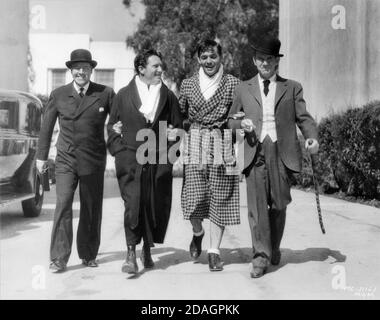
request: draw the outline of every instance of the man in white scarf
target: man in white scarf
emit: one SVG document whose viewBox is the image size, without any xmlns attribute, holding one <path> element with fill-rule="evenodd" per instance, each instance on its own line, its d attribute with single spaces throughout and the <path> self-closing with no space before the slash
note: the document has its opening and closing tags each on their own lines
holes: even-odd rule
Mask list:
<svg viewBox="0 0 380 320">
<path fill-rule="evenodd" d="M 146 68 L 144 75 L 140 75 L 135 77 L 136 84 L 140 99 L 142 104 L 139 110 L 144 116 L 148 122 L 153 122 L 157 108 L 160 97 L 160 91 L 162 83 L 161 80 L 161 75 L 162 71 L 161 66 L 158 66 L 157 69 L 149 70 L 151 69 Z M 155 59 L 155 56 L 152 56 L 152 59 Z"/>
<path fill-rule="evenodd" d="M 151 255 L 151 248 L 156 243 L 163 243 L 170 216 L 172 197 L 172 162 L 160 163 L 159 156 L 164 154 L 168 155 L 168 148 L 160 145 L 161 138 L 166 139 L 167 132 L 162 132 L 161 128 L 163 123 L 174 129 L 182 127 L 182 118 L 179 110 L 177 97 L 167 87 L 161 80 L 163 65 L 161 54 L 153 49 L 141 51 L 135 58 L 134 64 L 136 75 L 129 83 L 117 93 L 111 112 L 107 127 L 109 136 L 107 144 L 110 152 L 115 158 L 115 167 L 121 195 L 124 201 L 124 226 L 127 248 L 127 255 L 122 267 L 122 272 L 133 274 L 138 273 L 138 267 L 136 259 L 136 246 L 143 242 L 140 258 L 144 268 L 151 268 L 155 265 Z M 140 160 L 141 146 L 146 143 L 137 138 L 137 134 L 148 131 L 156 142 L 149 145 L 149 152 L 153 154 L 153 158 L 148 158 L 146 162 Z"/>
<path fill-rule="evenodd" d="M 189 163 L 184 163 L 184 179 L 181 198 L 181 202 L 184 218 L 191 221 L 193 236 L 189 249 L 191 258 L 197 261 L 202 251 L 202 239 L 205 233 L 201 223 L 203 219 L 210 219 L 210 246 L 207 253 L 210 271 L 221 271 L 223 267 L 219 250 L 225 226 L 240 224 L 239 201 L 239 177 L 235 175 L 228 175 L 226 160 L 222 164 L 211 161 L 204 165 Z M 181 111 L 190 124 L 189 137 L 191 142 L 187 152 L 191 157 L 198 153 L 200 148 L 207 154 L 212 154 L 214 159 L 221 157 L 221 152 L 217 153 L 218 140 L 213 138 L 207 139 L 208 135 L 213 136 L 213 129 L 223 130 L 226 125 L 228 112 L 232 104 L 234 88 L 240 81 L 233 76 L 224 72 L 222 62 L 222 50 L 220 45 L 213 40 L 207 39 L 200 43 L 197 50 L 197 56 L 200 69 L 190 78 L 184 80 L 181 85 L 179 101 Z M 200 131 L 205 132 L 205 135 L 197 134 Z"/>
<path fill-rule="evenodd" d="M 205 72 L 203 67 L 202 66 L 199 70 L 199 79 L 200 87 L 202 94 L 204 97 L 206 101 L 215 94 L 223 75 L 223 66 L 221 63 L 219 69 L 215 74 L 211 76 Z"/>
</svg>

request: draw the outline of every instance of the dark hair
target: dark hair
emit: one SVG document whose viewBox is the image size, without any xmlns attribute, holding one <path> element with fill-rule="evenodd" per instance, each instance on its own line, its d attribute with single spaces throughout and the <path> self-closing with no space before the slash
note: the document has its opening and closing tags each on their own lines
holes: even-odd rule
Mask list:
<svg viewBox="0 0 380 320">
<path fill-rule="evenodd" d="M 198 43 L 197 52 L 198 58 L 204 52 L 208 51 L 210 49 L 214 48 L 215 46 L 217 47 L 217 51 L 220 57 L 221 55 L 222 57 L 222 49 L 220 44 L 213 40 L 209 39 L 204 39 L 206 40 L 203 40 Z"/>
<path fill-rule="evenodd" d="M 146 67 L 147 63 L 148 60 L 150 56 L 156 56 L 160 58 L 162 61 L 162 56 L 160 52 L 159 52 L 154 49 L 146 49 L 148 50 L 144 50 L 137 55 L 134 60 L 134 65 L 135 71 L 138 75 L 139 73 L 139 68 L 140 66 L 144 68 Z"/>
</svg>

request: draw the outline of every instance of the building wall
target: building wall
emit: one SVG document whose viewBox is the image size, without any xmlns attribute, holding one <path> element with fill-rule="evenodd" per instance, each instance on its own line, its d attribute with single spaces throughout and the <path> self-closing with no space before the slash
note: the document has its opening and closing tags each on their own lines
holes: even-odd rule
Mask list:
<svg viewBox="0 0 380 320">
<path fill-rule="evenodd" d="M 30 0 L 32 19 L 35 17 L 35 25 L 39 25 L 39 28 L 32 28 L 30 33 L 62 33 L 66 34 L 75 33 L 85 33 L 91 35 L 92 40 L 97 41 L 124 41 L 128 35 L 132 35 L 136 31 L 138 22 L 145 13 L 145 8 L 139 0 L 132 0 L 130 8 L 126 8 L 122 0 Z M 42 12 L 42 15 L 37 15 Z"/>
<path fill-rule="evenodd" d="M 91 40 L 88 34 L 49 34 L 45 33 L 41 34 L 30 34 L 30 41 L 31 53 L 33 57 L 33 63 L 34 81 L 32 91 L 39 94 L 48 95 L 51 91 L 51 69 L 66 69 L 65 62 L 69 60 L 71 51 L 78 48 L 83 48 L 91 51 L 93 59 L 98 62 L 96 69 L 111 69 L 115 70 L 114 77 L 114 90 L 118 91 L 121 87 L 125 86 L 134 75 L 133 66 L 133 62 L 135 55 L 132 49 L 126 47 L 125 42 L 113 42 L 107 41 L 103 42 Z M 73 81 L 69 70 L 66 71 L 66 83 Z M 94 80 L 94 72 L 91 79 Z"/>
<path fill-rule="evenodd" d="M 29 27 L 28 23 L 29 9 L 29 5 L 28 0 L 1 0 L 0 3 L 0 82 L 0 88 L 27 91 L 28 89 L 28 37 Z"/>
<path fill-rule="evenodd" d="M 135 56 L 133 49 L 127 48 L 125 42 L 109 42 L 95 41 L 90 44 L 91 51 L 94 58 L 97 57 L 98 64 L 97 68 L 108 69 L 115 69 L 114 86 L 114 90 L 117 92 L 121 88 L 127 85 L 129 81 L 133 78 L 134 74 L 134 64 L 133 64 Z"/>
<path fill-rule="evenodd" d="M 65 63 L 69 59 L 71 51 L 77 48 L 89 49 L 90 45 L 90 39 L 88 34 L 74 34 L 70 35 L 62 34 L 30 34 L 30 42 L 31 54 L 33 58 L 33 65 L 34 81 L 31 90 L 32 92 L 45 95 L 49 94 L 51 90 L 49 79 L 49 70 L 53 69 L 66 68 Z M 66 78 L 68 83 L 70 80 L 70 75 L 68 71 Z"/>
<path fill-rule="evenodd" d="M 52 87 L 51 83 L 52 69 L 59 69 L 66 68 L 65 63 L 70 57 L 71 51 L 78 48 L 84 48 L 90 50 L 94 59 L 98 62 L 96 69 L 109 69 L 114 70 L 113 89 L 117 91 L 128 83 L 133 76 L 133 62 L 135 55 L 132 49 L 126 47 L 125 39 L 136 31 L 138 22 L 145 15 L 145 9 L 139 0 L 132 1 L 130 9 L 126 9 L 121 0 L 30 0 L 31 11 L 30 24 L 30 44 L 33 61 L 33 83 L 31 87 L 32 92 L 45 95 L 50 94 Z M 66 75 L 66 82 L 73 80 L 68 69 Z M 95 81 L 93 72 L 92 80 Z"/>
<path fill-rule="evenodd" d="M 371 100 L 380 99 L 380 74 L 379 42 L 380 36 L 380 1 L 376 0 L 359 1 L 355 0 L 280 0 L 280 21 L 279 25 L 282 50 L 285 55 L 282 59 L 280 65 L 280 73 L 284 76 L 300 81 L 303 85 L 305 98 L 310 111 L 318 120 L 331 113 L 345 110 L 351 106 L 359 106 Z"/>
</svg>

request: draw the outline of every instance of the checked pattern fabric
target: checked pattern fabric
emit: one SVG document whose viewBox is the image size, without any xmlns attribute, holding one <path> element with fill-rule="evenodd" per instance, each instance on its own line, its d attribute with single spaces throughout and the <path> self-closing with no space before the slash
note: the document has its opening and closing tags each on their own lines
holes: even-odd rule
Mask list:
<svg viewBox="0 0 380 320">
<path fill-rule="evenodd" d="M 219 226 L 240 224 L 239 200 L 239 175 L 226 174 L 226 169 L 231 161 L 232 140 L 227 146 L 221 134 L 226 126 L 227 118 L 233 99 L 234 88 L 241 82 L 232 75 L 224 74 L 218 88 L 213 96 L 206 101 L 200 90 L 198 73 L 191 78 L 184 80 L 181 86 L 179 101 L 181 112 L 187 116 L 191 124 L 184 148 L 185 159 L 184 164 L 184 180 L 182 188 L 181 203 L 185 219 L 197 218 L 201 219 L 206 218 Z"/>
<path fill-rule="evenodd" d="M 240 83 L 240 80 L 233 76 L 228 74 L 223 74 L 223 75 L 218 88 L 213 96 L 206 101 L 203 96 L 200 89 L 198 72 L 190 78 L 183 81 L 180 90 L 179 105 L 182 113 L 186 115 L 191 123 L 198 123 L 204 128 L 219 128 L 226 124 L 229 110 L 232 104 L 234 90 L 236 85 Z"/>
<path fill-rule="evenodd" d="M 184 179 L 182 187 L 181 204 L 184 216 L 187 220 L 192 218 L 207 219 L 220 226 L 240 224 L 239 197 L 239 175 L 225 175 L 225 166 L 219 166 L 209 165 L 203 170 L 199 170 L 196 165 L 184 165 Z"/>
</svg>

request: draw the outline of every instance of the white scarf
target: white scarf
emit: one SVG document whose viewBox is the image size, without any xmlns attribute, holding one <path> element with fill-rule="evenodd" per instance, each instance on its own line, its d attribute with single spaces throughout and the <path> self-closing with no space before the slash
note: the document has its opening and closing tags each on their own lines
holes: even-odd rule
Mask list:
<svg viewBox="0 0 380 320">
<path fill-rule="evenodd" d="M 160 97 L 160 91 L 162 84 L 161 80 L 160 83 L 155 85 L 151 85 L 148 87 L 144 82 L 140 80 L 139 76 L 135 76 L 135 80 L 138 92 L 142 104 L 139 110 L 143 114 L 147 121 L 153 122 L 158 105 Z"/>
<path fill-rule="evenodd" d="M 212 77 L 207 76 L 204 71 L 202 67 L 200 68 L 199 73 L 199 80 L 201 92 L 205 99 L 206 100 L 213 96 L 217 89 L 222 78 L 223 74 L 223 65 L 221 64 L 219 69 L 217 73 Z"/>
</svg>

